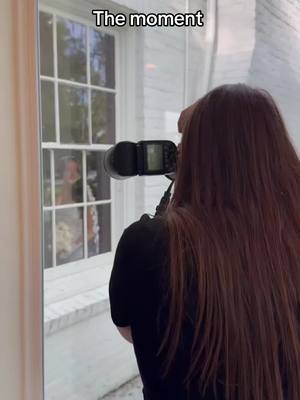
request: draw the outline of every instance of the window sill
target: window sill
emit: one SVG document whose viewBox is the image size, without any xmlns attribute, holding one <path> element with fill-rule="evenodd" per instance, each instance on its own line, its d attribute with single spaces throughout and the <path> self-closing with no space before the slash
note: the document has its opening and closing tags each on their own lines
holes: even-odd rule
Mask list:
<svg viewBox="0 0 300 400">
<path fill-rule="evenodd" d="M 91 290 L 100 288 L 108 284 L 112 266 L 111 262 L 104 263 L 96 257 L 87 260 L 84 264 L 85 268 L 83 270 L 80 264 L 81 269 L 76 270 L 76 264 L 72 264 L 73 269 L 69 269 L 67 275 L 61 275 L 61 272 L 65 272 L 65 266 L 61 267 L 58 267 L 44 271 L 44 301 L 45 307 L 52 304 L 65 300 L 70 299 L 78 295 L 83 294 Z M 68 269 L 71 265 L 67 265 Z M 60 271 L 61 268 L 64 271 Z"/>
<path fill-rule="evenodd" d="M 68 275 L 60 275 L 59 266 L 56 270 L 45 270 L 44 291 L 44 335 L 48 336 L 67 327 L 106 311 L 109 309 L 108 284 L 112 266 L 110 262 L 103 266 L 96 257 L 88 260 L 85 265 L 85 270 L 73 268 L 72 272 L 68 270 Z"/>
<path fill-rule="evenodd" d="M 102 313 L 109 309 L 108 284 L 99 288 L 93 289 L 83 293 L 79 294 L 67 299 L 62 300 L 52 304 L 45 305 L 44 316 L 44 333 L 45 337 L 49 336 L 74 324 Z"/>
</svg>

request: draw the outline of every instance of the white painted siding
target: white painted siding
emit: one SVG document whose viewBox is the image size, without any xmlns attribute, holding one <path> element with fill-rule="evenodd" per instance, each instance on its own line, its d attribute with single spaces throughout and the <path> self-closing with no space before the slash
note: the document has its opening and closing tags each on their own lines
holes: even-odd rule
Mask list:
<svg viewBox="0 0 300 400">
<path fill-rule="evenodd" d="M 252 85 L 265 88 L 273 95 L 281 110 L 295 144 L 300 150 L 300 133 L 299 129 L 300 121 L 299 105 L 300 97 L 300 31 L 299 27 L 300 11 L 300 1 L 258 0 L 225 0 L 219 2 L 218 19 L 218 45 L 215 60 L 212 87 L 226 83 L 245 82 Z"/>
</svg>

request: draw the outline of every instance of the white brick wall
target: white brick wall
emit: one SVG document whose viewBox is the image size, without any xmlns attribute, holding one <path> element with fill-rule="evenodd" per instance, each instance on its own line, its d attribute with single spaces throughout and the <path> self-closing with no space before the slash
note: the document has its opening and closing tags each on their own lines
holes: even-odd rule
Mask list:
<svg viewBox="0 0 300 400">
<path fill-rule="evenodd" d="M 300 0 L 223 0 L 220 4 L 219 10 L 218 41 L 212 87 L 225 83 L 244 82 L 267 89 L 275 98 L 282 112 L 294 142 L 300 150 L 300 133 L 299 129 L 300 119 L 299 107 L 300 95 L 300 31 L 299 27 L 300 15 Z"/>
<path fill-rule="evenodd" d="M 138 83 L 142 85 L 143 123 L 143 130 L 140 139 L 166 139 L 178 141 L 177 128 L 177 119 L 180 112 L 184 107 L 184 100 L 185 90 L 187 90 L 188 104 L 200 96 L 194 91 L 202 82 L 204 43 L 205 28 L 190 28 L 189 35 L 190 44 L 188 49 L 189 55 L 189 64 L 187 87 L 185 87 L 185 29 L 173 27 L 144 28 L 144 41 L 143 45 L 144 70 L 142 81 Z M 165 177 L 155 177 L 151 178 L 139 178 L 138 194 L 143 197 L 143 202 L 137 210 L 136 217 L 138 218 L 144 212 L 153 213 L 169 183 Z M 163 2 L 156 0 L 150 2 L 141 2 L 141 9 L 145 12 L 153 12 L 157 11 L 164 12 L 185 12 L 185 2 L 168 0 Z M 200 9 L 205 13 L 206 9 L 206 1 L 191 1 L 190 10 L 194 12 Z M 152 64 L 157 66 L 153 69 L 147 68 L 145 64 Z M 172 115 L 170 124 L 167 122 Z"/>
<path fill-rule="evenodd" d="M 256 7 L 256 43 L 253 55 L 248 81 L 253 84 L 263 86 L 270 91 L 277 101 L 282 111 L 293 139 L 299 150 L 300 148 L 300 115 L 299 111 L 300 93 L 300 31 L 299 27 L 300 15 L 300 1 L 293 1 L 289 0 L 279 1 L 274 1 L 258 0 Z"/>
<path fill-rule="evenodd" d="M 213 87 L 217 86 L 224 83 L 234 83 L 246 80 L 249 72 L 255 41 L 255 0 L 223 0 L 218 2 L 219 5 L 217 15 L 217 43 L 216 56 L 214 60 L 213 83 Z"/>
</svg>

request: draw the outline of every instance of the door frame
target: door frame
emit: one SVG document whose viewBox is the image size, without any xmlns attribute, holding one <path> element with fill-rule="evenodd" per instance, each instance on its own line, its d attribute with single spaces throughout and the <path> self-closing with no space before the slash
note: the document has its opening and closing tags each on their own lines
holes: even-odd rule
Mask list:
<svg viewBox="0 0 300 400">
<path fill-rule="evenodd" d="M 40 169 L 41 162 L 40 149 L 38 83 L 38 59 L 37 55 L 38 43 L 38 23 L 37 0 L 12 0 L 11 4 L 13 11 L 13 40 L 15 95 L 16 136 L 18 145 L 17 156 L 19 204 L 20 238 L 20 289 L 21 333 L 22 352 L 23 400 L 43 400 L 43 340 L 42 336 L 43 306 L 42 256 L 41 185 Z"/>
</svg>

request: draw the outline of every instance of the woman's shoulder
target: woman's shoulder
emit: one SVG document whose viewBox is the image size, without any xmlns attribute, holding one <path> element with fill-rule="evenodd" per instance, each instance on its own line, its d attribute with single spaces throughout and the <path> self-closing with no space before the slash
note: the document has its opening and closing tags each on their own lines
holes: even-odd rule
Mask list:
<svg viewBox="0 0 300 400">
<path fill-rule="evenodd" d="M 160 234 L 166 234 L 166 230 L 167 226 L 164 218 L 159 216 L 151 218 L 148 214 L 143 214 L 140 219 L 134 222 L 127 227 L 124 232 L 128 236 L 136 237 L 137 236 L 139 237 L 152 235 L 156 236 Z"/>
<path fill-rule="evenodd" d="M 138 220 L 134 222 L 127 227 L 124 231 L 121 239 L 128 247 L 132 249 L 137 253 L 144 254 L 153 251 L 155 247 L 159 246 L 165 243 L 168 234 L 167 231 L 167 227 L 165 219 L 161 217 L 156 217 L 152 218 L 145 214 Z"/>
</svg>

